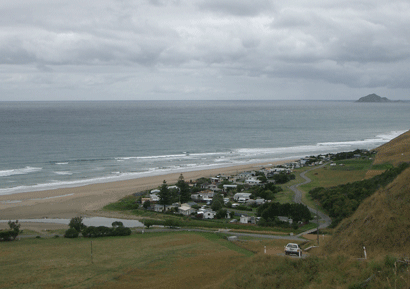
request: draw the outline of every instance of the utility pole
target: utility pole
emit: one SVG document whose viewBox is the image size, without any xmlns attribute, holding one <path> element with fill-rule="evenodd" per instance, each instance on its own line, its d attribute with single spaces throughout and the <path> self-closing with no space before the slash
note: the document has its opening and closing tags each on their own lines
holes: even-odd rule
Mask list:
<svg viewBox="0 0 410 289">
<path fill-rule="evenodd" d="M 318 206 L 316 202 L 316 212 L 317 218 L 316 216 L 317 222 L 317 241 L 319 247 L 319 221 Z"/>
<path fill-rule="evenodd" d="M 93 252 L 92 243 L 93 243 L 91 240 L 91 262 L 93 265 Z"/>
</svg>

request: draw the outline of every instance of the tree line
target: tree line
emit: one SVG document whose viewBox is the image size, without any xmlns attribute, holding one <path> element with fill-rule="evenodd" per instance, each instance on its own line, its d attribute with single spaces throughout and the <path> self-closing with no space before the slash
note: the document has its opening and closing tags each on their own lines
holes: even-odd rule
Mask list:
<svg viewBox="0 0 410 289">
<path fill-rule="evenodd" d="M 257 216 L 261 217 L 262 224 L 266 226 L 273 226 L 279 224 L 278 216 L 284 216 L 292 219 L 295 224 L 300 221 L 307 222 L 312 219 L 311 213 L 305 205 L 301 204 L 293 203 L 289 203 L 281 204 L 277 202 L 269 202 L 271 203 L 266 203 L 260 206 L 257 210 Z"/>
<path fill-rule="evenodd" d="M 98 226 L 99 227 L 91 226 L 87 226 L 83 224 L 83 217 L 75 217 L 70 220 L 69 229 L 65 232 L 64 237 L 67 238 L 77 238 L 81 232 L 83 237 L 90 238 L 112 236 L 126 236 L 131 234 L 131 229 L 123 226 L 123 223 L 119 221 L 112 222 L 112 227 Z"/>
</svg>

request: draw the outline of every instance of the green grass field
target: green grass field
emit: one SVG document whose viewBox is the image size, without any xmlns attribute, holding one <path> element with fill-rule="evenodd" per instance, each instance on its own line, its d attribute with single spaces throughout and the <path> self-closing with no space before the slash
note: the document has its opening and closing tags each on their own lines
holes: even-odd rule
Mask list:
<svg viewBox="0 0 410 289">
<path fill-rule="evenodd" d="M 172 232 L 170 233 L 154 233 L 136 234 L 126 237 L 111 237 L 91 239 L 80 238 L 76 239 L 53 238 L 45 239 L 25 238 L 20 241 L 0 243 L 0 288 L 152 288 L 176 288 L 178 284 L 185 284 L 181 288 L 203 288 L 223 282 L 235 269 L 238 265 L 244 263 L 253 253 L 230 242 L 214 233 Z M 93 255 L 91 259 L 91 240 L 93 249 Z"/>
<path fill-rule="evenodd" d="M 313 180 L 309 183 L 301 186 L 298 188 L 306 192 L 316 187 L 330 187 L 351 182 L 359 181 L 365 178 L 367 172 L 372 166 L 372 160 L 366 159 L 354 159 L 341 161 L 336 162 L 336 166 L 325 165 L 325 167 L 317 169 L 307 173 L 306 176 Z"/>
</svg>

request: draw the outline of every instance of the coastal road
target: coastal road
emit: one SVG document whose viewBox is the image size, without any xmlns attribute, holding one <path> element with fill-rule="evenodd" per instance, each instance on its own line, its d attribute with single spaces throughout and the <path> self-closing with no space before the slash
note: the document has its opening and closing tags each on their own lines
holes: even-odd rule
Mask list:
<svg viewBox="0 0 410 289">
<path fill-rule="evenodd" d="M 302 199 L 302 195 L 303 193 L 297 188 L 300 186 L 308 183 L 312 180 L 306 176 L 305 175 L 306 173 L 323 167 L 328 164 L 324 164 L 319 166 L 318 166 L 305 171 L 299 174 L 304 180 L 304 182 L 293 185 L 289 187 L 295 194 L 294 198 L 294 202 L 303 204 Z M 331 221 L 330 217 L 323 213 L 319 211 L 318 214 L 320 218 L 319 223 L 319 229 L 328 227 L 331 223 Z M 317 212 L 315 208 L 311 208 L 305 204 L 303 205 L 306 205 L 311 212 L 315 214 Z M 306 233 L 301 233 L 303 234 L 307 233 L 305 232 Z M 315 229 L 312 230 L 315 231 Z"/>
</svg>

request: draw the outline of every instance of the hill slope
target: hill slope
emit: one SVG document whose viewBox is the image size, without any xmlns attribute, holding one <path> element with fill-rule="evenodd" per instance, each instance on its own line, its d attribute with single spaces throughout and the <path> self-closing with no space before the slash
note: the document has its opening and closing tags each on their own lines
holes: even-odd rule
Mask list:
<svg viewBox="0 0 410 289">
<path fill-rule="evenodd" d="M 382 188 L 363 202 L 352 216 L 346 219 L 336 228 L 335 233 L 332 239 L 324 249 L 329 252 L 342 252 L 359 257 L 363 256 L 363 247 L 365 245 L 369 256 L 383 254 L 403 254 L 410 255 L 410 167 L 404 171 L 391 183 L 384 188 Z M 406 133 L 377 149 L 378 153 L 375 162 L 379 164 L 389 162 L 395 165 L 402 162 L 409 162 L 410 158 L 410 131 Z"/>
<path fill-rule="evenodd" d="M 396 166 L 402 162 L 410 162 L 410 130 L 401 135 L 376 149 L 377 153 L 374 164 L 382 164 L 388 162 Z"/>
</svg>

